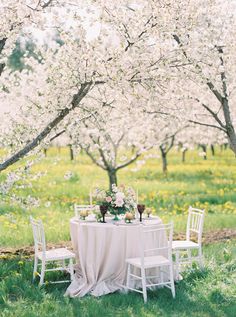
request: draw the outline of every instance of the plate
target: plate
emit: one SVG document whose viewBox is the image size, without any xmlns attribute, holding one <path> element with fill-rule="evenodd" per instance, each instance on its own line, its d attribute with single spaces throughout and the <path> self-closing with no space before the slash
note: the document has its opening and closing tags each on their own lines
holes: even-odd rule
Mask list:
<svg viewBox="0 0 236 317">
<path fill-rule="evenodd" d="M 78 218 L 76 220 L 77 222 L 86 223 L 97 222 L 97 220 L 95 219 L 83 219 L 85 220 Z"/>
<path fill-rule="evenodd" d="M 136 226 L 140 224 L 140 222 L 133 222 L 129 223 L 123 222 L 116 222 L 118 223 L 114 222 L 113 223 L 114 225 L 125 226 L 134 226 L 135 225 Z"/>
</svg>

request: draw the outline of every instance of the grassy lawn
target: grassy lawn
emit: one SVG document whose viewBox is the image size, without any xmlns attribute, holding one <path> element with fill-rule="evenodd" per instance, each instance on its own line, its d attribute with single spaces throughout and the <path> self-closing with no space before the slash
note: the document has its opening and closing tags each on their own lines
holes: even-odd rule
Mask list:
<svg viewBox="0 0 236 317">
<path fill-rule="evenodd" d="M 206 256 L 206 266 L 204 271 L 200 271 L 196 268 L 185 272 L 183 280 L 176 285 L 176 299 L 173 300 L 169 289 L 160 289 L 148 292 L 148 301 L 146 305 L 143 304 L 142 295 L 137 293 L 129 293 L 129 295 L 116 293 L 97 298 L 89 296 L 80 299 L 78 298 L 73 299 L 62 297 L 66 289 L 66 285 L 60 284 L 49 285 L 39 288 L 36 283 L 32 285 L 32 263 L 31 259 L 16 258 L 2 261 L 0 268 L 0 317 L 34 317 L 38 316 L 43 317 L 81 317 L 98 317 L 103 316 L 136 317 L 154 317 L 158 316 L 183 317 L 187 316 L 206 317 L 236 317 L 236 290 L 235 286 L 236 272 L 236 265 L 235 261 L 236 251 L 235 240 L 224 244 L 215 244 L 204 247 L 204 253 Z M 47 275 L 49 279 L 58 278 L 58 273 L 51 275 Z"/>
<path fill-rule="evenodd" d="M 235 261 L 236 251 L 235 240 L 224 243 L 218 243 L 204 246 L 204 252 L 206 259 L 206 267 L 203 272 L 197 269 L 187 270 L 184 274 L 184 280 L 176 285 L 177 298 L 173 300 L 170 291 L 166 289 L 160 289 L 149 293 L 149 302 L 144 305 L 140 294 L 132 293 L 128 295 L 117 293 L 98 298 L 87 296 L 81 299 L 71 299 L 63 297 L 67 285 L 48 285 L 42 288 L 38 287 L 37 283 L 32 284 L 32 259 L 26 257 L 0 258 L 0 317 L 69 316 L 95 317 L 104 316 L 167 316 L 232 317 L 236 317 L 236 266 Z M 119 182 L 130 185 L 139 191 L 139 201 L 154 208 L 155 212 L 166 222 L 170 219 L 174 220 L 175 231 L 182 233 L 185 229 L 188 205 L 206 209 L 204 232 L 226 228 L 236 228 L 236 160 L 230 150 L 222 152 L 218 149 L 215 157 L 210 156 L 206 162 L 195 151 L 187 153 L 187 163 L 181 163 L 181 153 L 172 151 L 169 156 L 169 172 L 167 177 L 162 174 L 160 158 L 149 158 L 141 170 L 133 171 L 135 164 L 121 171 L 118 175 Z M 19 181 L 15 193 L 24 199 L 40 198 L 38 205 L 19 206 L 5 197 L 0 197 L 0 247 L 18 247 L 27 246 L 33 243 L 29 219 L 30 214 L 44 220 L 47 242 L 57 242 L 69 240 L 69 220 L 73 215 L 73 203 L 89 203 L 89 190 L 97 186 L 107 188 L 108 184 L 108 178 L 105 172 L 93 165 L 85 155 L 81 155 L 72 163 L 69 158 L 69 151 L 63 148 L 59 154 L 56 149 L 49 149 L 47 157 L 32 167 L 29 173 L 35 179 L 30 182 L 26 177 L 25 183 Z M 52 276 L 47 275 L 48 280 L 59 278 L 58 273 Z M 40 178 L 35 177 L 40 172 L 46 173 Z M 5 174 L 1 172 L 0 179 L 4 179 Z M 70 178 L 65 176 L 71 174 Z"/>
</svg>

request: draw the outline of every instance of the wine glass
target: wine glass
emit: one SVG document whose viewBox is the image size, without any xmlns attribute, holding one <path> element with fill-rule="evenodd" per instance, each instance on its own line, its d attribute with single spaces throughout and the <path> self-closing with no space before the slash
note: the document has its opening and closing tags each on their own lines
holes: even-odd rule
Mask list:
<svg viewBox="0 0 236 317">
<path fill-rule="evenodd" d="M 100 222 L 105 223 L 105 214 L 106 214 L 108 210 L 108 206 L 104 205 L 100 205 L 100 211 L 102 215 L 102 221 Z"/>
<path fill-rule="evenodd" d="M 137 207 L 138 211 L 140 215 L 140 222 L 142 222 L 142 213 L 143 213 L 145 209 L 145 205 L 143 204 L 138 204 Z"/>
</svg>

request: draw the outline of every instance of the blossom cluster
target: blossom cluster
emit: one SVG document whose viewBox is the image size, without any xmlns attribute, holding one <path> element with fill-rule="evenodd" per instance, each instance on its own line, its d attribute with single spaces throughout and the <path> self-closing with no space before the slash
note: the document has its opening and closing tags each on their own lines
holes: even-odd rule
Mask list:
<svg viewBox="0 0 236 317">
<path fill-rule="evenodd" d="M 107 191 L 99 189 L 96 189 L 96 197 L 98 205 L 103 205 L 108 206 L 108 211 L 112 214 L 121 214 L 126 212 L 127 211 L 131 211 L 135 209 L 136 207 L 135 193 L 133 189 L 129 187 L 127 188 L 123 185 L 119 187 L 117 187 L 114 183 L 111 190 L 107 190 Z"/>
</svg>

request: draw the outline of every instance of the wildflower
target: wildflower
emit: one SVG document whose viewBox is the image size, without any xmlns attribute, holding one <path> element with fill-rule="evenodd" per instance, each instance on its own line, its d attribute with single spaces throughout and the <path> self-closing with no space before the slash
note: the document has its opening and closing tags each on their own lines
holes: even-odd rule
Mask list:
<svg viewBox="0 0 236 317">
<path fill-rule="evenodd" d="M 50 207 L 51 203 L 52 202 L 48 201 L 45 203 L 45 207 L 47 208 Z"/>
</svg>

